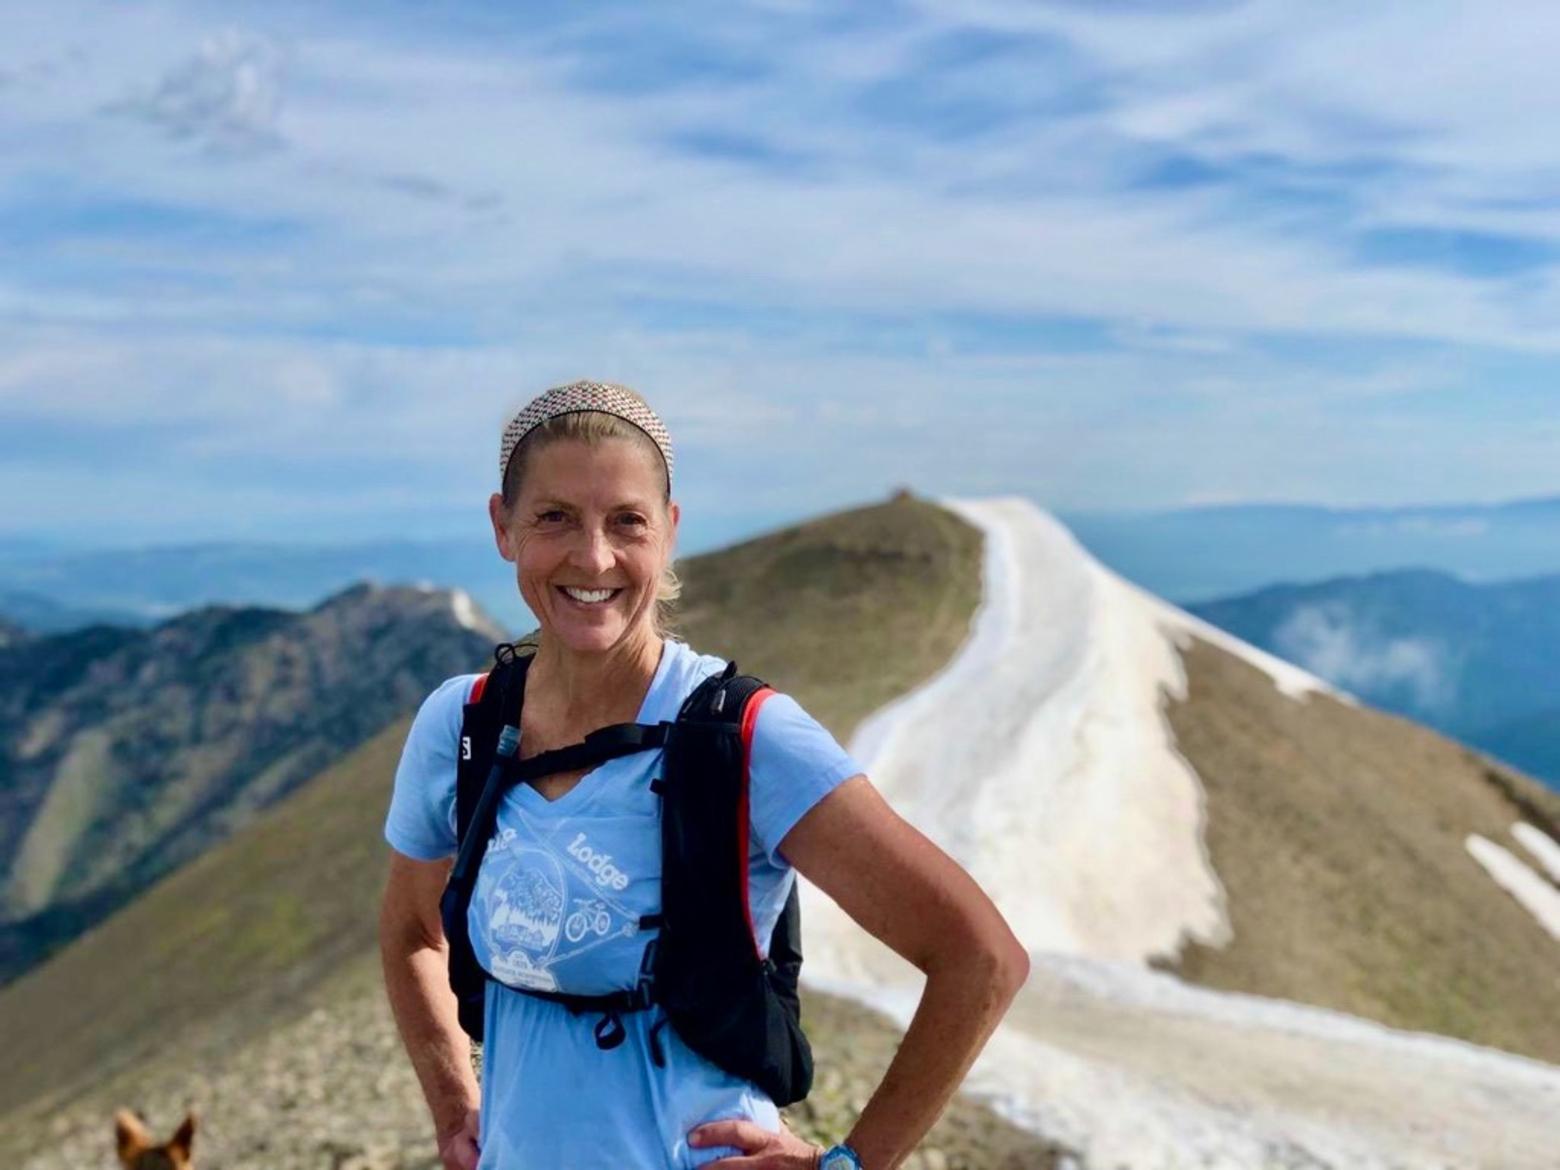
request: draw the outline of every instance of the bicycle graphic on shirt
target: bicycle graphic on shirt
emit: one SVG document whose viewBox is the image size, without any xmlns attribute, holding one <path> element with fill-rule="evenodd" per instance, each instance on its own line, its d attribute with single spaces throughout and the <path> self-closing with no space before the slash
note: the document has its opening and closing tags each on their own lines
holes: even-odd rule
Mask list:
<svg viewBox="0 0 1560 1170">
<path fill-rule="evenodd" d="M 611 924 L 611 916 L 606 904 L 598 899 L 590 898 L 576 898 L 572 900 L 576 908 L 564 922 L 564 935 L 569 942 L 578 944 L 590 931 L 603 937 L 609 932 Z"/>
</svg>

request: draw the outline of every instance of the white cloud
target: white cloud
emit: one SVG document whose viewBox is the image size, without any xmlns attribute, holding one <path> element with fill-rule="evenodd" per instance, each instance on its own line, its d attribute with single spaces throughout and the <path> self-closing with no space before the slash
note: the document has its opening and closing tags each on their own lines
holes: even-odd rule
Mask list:
<svg viewBox="0 0 1560 1170">
<path fill-rule="evenodd" d="M 1456 699 L 1455 667 L 1448 649 L 1429 638 L 1383 636 L 1359 625 L 1347 605 L 1332 603 L 1299 606 L 1273 631 L 1274 643 L 1281 656 L 1346 689 L 1365 694 L 1404 689 L 1421 710 L 1447 710 Z"/>
</svg>

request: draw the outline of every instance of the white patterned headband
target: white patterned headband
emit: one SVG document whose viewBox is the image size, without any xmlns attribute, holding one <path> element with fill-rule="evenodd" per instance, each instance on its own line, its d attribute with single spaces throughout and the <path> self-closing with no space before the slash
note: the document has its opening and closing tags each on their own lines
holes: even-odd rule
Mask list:
<svg viewBox="0 0 1560 1170">
<path fill-rule="evenodd" d="M 504 481 L 511 456 L 518 445 L 531 430 L 552 418 L 560 415 L 585 411 L 595 411 L 613 415 L 639 428 L 655 443 L 664 461 L 669 491 L 673 464 L 673 457 L 669 433 L 657 415 L 626 387 L 611 383 L 591 381 L 578 381 L 544 391 L 514 415 L 505 427 L 501 440 L 500 463 L 500 484 Z"/>
</svg>

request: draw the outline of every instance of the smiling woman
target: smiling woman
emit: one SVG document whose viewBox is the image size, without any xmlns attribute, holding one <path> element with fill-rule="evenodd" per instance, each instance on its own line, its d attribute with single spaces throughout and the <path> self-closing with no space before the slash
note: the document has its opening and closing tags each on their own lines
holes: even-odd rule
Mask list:
<svg viewBox="0 0 1560 1170">
<path fill-rule="evenodd" d="M 670 498 L 671 447 L 665 430 L 643 399 L 627 388 L 596 383 L 578 383 L 546 394 L 511 420 L 501 445 L 501 491 L 490 500 L 489 513 L 504 557 L 516 562 L 522 597 L 541 621 L 539 602 L 549 589 L 530 591 L 517 549 L 505 548 L 510 529 L 539 560 L 584 556 L 584 567 L 568 570 L 550 587 L 586 605 L 622 601 L 621 597 L 589 595 L 580 590 L 623 589 L 629 583 L 587 579 L 592 557 L 602 558 L 613 545 L 630 546 L 628 560 L 638 567 L 654 554 L 662 555 L 651 614 L 656 635 L 665 635 L 668 607 L 678 597 L 679 585 L 670 563 L 680 511 Z M 583 386 L 600 386 L 601 404 L 612 404 L 640 422 L 599 410 L 566 409 L 589 400 Z M 600 531 L 606 548 L 575 550 L 572 544 Z M 581 448 L 589 448 L 602 469 L 594 474 Z M 541 406 L 566 412 L 543 417 Z M 543 465 L 538 475 L 528 474 L 538 462 Z"/>
<path fill-rule="evenodd" d="M 1025 976 L 1027 957 L 993 906 L 963 870 L 887 806 L 848 753 L 793 700 L 666 635 L 663 608 L 678 591 L 670 570 L 680 512 L 671 496 L 672 452 L 664 426 L 637 393 L 608 383 L 576 383 L 543 393 L 510 421 L 501 440 L 500 488 L 488 501 L 494 537 L 541 629 L 532 655 L 501 654 L 493 673 L 450 678 L 422 704 L 404 748 L 384 832 L 394 848 L 380 925 L 387 991 L 434 1118 L 442 1163 L 451 1170 L 597 1165 L 622 1170 L 763 1165 L 771 1170 L 885 1170 L 898 1165 L 937 1118 Z M 806 1094 L 811 1068 L 796 1012 L 796 873 L 814 881 L 864 927 L 928 974 L 923 1007 L 847 1142 L 825 1152 L 788 1132 L 776 1108 Z M 490 773 L 516 781 L 467 815 L 470 778 L 488 775 L 501 724 L 518 729 Z M 480 1095 L 470 1070 L 462 1027 L 485 1040 Z M 710 732 L 729 693 L 726 740 Z M 628 747 L 612 756 L 594 750 L 613 737 Z"/>
<path fill-rule="evenodd" d="M 572 412 L 536 426 L 510 461 L 502 490 L 490 499 L 490 516 L 502 556 L 515 563 L 521 595 L 541 624 L 579 653 L 609 650 L 648 616 L 653 635 L 664 635 L 665 606 L 677 596 L 677 583 L 670 567 L 680 510 L 670 499 L 661 455 L 646 433 L 616 417 L 597 412 Z"/>
</svg>

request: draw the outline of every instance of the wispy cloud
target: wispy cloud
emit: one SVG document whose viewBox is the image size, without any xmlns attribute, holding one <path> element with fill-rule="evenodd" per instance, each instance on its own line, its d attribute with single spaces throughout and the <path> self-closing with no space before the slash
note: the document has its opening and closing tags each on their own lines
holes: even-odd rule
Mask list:
<svg viewBox="0 0 1560 1170">
<path fill-rule="evenodd" d="M 282 141 L 277 126 L 282 97 L 283 52 L 272 41 L 231 30 L 205 39 L 192 57 L 173 68 L 153 84 L 105 107 L 106 111 L 142 119 L 176 139 L 190 141 L 216 152 L 245 151 L 275 147 Z"/>
<path fill-rule="evenodd" d="M 0 340 L 0 452 L 39 466 L 19 435 L 80 426 L 79 458 L 111 442 L 96 426 L 163 420 L 145 439 L 172 460 L 289 459 L 323 466 L 349 448 L 400 454 L 458 482 L 505 407 L 553 379 L 597 372 L 640 383 L 679 425 L 714 500 L 727 465 L 763 472 L 761 492 L 819 506 L 909 481 L 942 491 L 1026 490 L 1059 507 L 1160 506 L 1184 499 L 1282 496 L 1380 502 L 1553 491 L 1553 436 L 1534 421 L 1560 370 L 1560 170 L 1538 129 L 1560 116 L 1560 91 L 1546 53 L 1560 19 L 1544 4 L 1511 4 L 1497 21 L 1458 6 L 1216 3 L 1108 7 L 982 1 L 862 9 L 801 3 L 710 7 L 699 20 L 636 6 L 403 10 L 394 21 L 300 7 L 49 7 L 20 14 L 0 75 L 29 99 L 0 104 Z M 295 508 L 318 516 L 322 487 Z"/>
<path fill-rule="evenodd" d="M 1274 631 L 1274 641 L 1280 655 L 1349 690 L 1378 694 L 1400 692 L 1420 711 L 1443 712 L 1452 709 L 1458 695 L 1455 662 L 1449 649 L 1428 638 L 1384 636 L 1362 627 L 1345 604 L 1328 604 L 1300 606 Z"/>
</svg>

